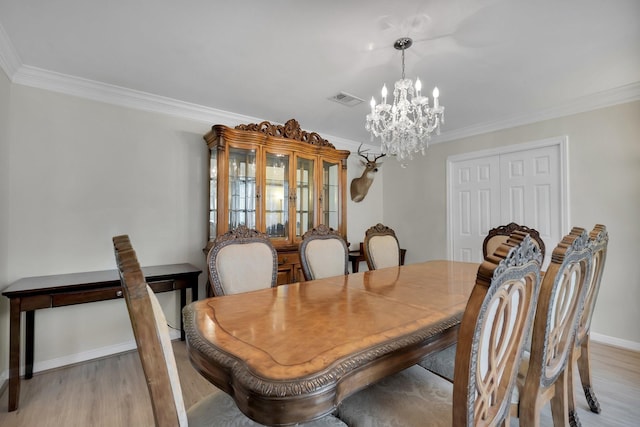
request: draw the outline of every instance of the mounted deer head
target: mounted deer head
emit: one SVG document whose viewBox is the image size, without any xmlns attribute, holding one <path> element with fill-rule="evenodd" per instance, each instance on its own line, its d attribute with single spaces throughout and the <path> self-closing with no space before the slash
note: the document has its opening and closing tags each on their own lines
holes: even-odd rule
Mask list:
<svg viewBox="0 0 640 427">
<path fill-rule="evenodd" d="M 377 155 L 372 161 L 366 151 L 361 151 L 361 143 L 358 149 L 358 155 L 365 159 L 366 161 L 361 160 L 361 163 L 365 168 L 361 176 L 352 180 L 350 188 L 351 198 L 354 202 L 359 202 L 363 200 L 367 194 L 379 167 L 383 164 L 376 161 L 380 158 L 386 156 L 386 154 Z"/>
</svg>

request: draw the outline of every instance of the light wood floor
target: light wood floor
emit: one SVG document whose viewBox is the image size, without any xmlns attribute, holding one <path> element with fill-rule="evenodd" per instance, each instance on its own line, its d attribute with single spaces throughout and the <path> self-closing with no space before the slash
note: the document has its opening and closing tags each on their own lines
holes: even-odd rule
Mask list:
<svg viewBox="0 0 640 427">
<path fill-rule="evenodd" d="M 20 409 L 14 412 L 7 413 L 7 390 L 0 395 L 0 427 L 62 426 L 123 427 L 152 426 L 153 422 L 149 399 L 139 359 L 136 352 L 130 352 L 37 374 L 31 379 L 21 381 Z M 592 366 L 596 393 L 603 409 L 600 415 L 590 413 L 581 390 L 576 386 L 576 398 L 582 427 L 623 426 L 640 426 L 640 353 L 628 351 L 592 343 Z M 186 407 L 190 406 L 203 396 L 216 390 L 193 369 L 188 361 L 184 343 L 177 340 L 174 344 Z M 549 405 L 546 405 L 543 426 L 551 426 Z M 518 426 L 518 421 L 514 420 L 511 426 Z"/>
</svg>

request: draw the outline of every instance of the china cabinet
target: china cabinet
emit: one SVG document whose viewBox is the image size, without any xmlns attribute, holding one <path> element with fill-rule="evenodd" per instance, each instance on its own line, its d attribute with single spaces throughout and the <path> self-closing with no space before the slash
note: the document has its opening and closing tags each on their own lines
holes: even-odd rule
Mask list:
<svg viewBox="0 0 640 427">
<path fill-rule="evenodd" d="M 291 119 L 284 125 L 277 125 L 267 122 L 237 126 L 233 128 L 222 125 L 214 125 L 204 138 L 209 148 L 210 157 L 209 170 L 209 204 L 208 251 L 215 237 L 243 224 L 268 234 L 278 253 L 278 284 L 290 283 L 304 280 L 298 253 L 298 244 L 306 231 L 320 224 L 325 224 L 337 230 L 346 238 L 346 174 L 348 151 L 336 149 L 333 145 L 316 133 L 303 131 L 296 120 Z"/>
</svg>

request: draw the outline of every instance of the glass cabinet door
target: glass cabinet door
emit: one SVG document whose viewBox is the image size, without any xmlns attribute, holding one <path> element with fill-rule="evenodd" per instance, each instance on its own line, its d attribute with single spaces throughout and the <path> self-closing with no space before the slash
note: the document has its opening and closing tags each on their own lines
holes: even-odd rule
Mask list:
<svg viewBox="0 0 640 427">
<path fill-rule="evenodd" d="M 301 238 L 304 233 L 314 227 L 315 211 L 314 197 L 315 163 L 313 159 L 297 157 L 296 180 L 296 237 Z"/>
<path fill-rule="evenodd" d="M 337 230 L 340 225 L 340 204 L 339 197 L 340 185 L 339 178 L 340 164 L 324 161 L 323 160 L 322 181 L 322 192 L 321 196 L 322 210 L 322 223 Z"/>
<path fill-rule="evenodd" d="M 290 156 L 285 154 L 276 154 L 267 152 L 266 156 L 265 207 L 265 224 L 266 234 L 272 238 L 289 239 L 289 190 L 289 162 Z"/>
<path fill-rule="evenodd" d="M 215 239 L 217 232 L 217 161 L 217 149 L 210 150 L 210 157 L 209 170 L 210 174 L 209 181 L 210 202 L 209 211 L 209 240 Z"/>
<path fill-rule="evenodd" d="M 256 149 L 251 149 L 229 148 L 228 174 L 229 214 L 228 222 L 229 230 L 234 229 L 243 224 L 249 228 L 256 228 Z"/>
</svg>

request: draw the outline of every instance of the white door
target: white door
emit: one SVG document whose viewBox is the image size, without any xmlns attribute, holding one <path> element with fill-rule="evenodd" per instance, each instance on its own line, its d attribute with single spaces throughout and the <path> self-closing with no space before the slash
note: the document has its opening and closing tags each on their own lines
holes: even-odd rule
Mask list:
<svg viewBox="0 0 640 427">
<path fill-rule="evenodd" d="M 547 265 L 552 251 L 567 230 L 567 207 L 568 203 L 566 184 L 566 137 L 506 147 L 498 149 L 452 157 L 448 160 L 449 178 L 448 182 L 449 208 L 449 239 L 450 257 L 455 260 L 478 262 L 482 261 L 482 243 L 489 230 L 497 226 L 515 222 L 538 230 L 546 245 L 546 260 L 543 267 Z"/>
<path fill-rule="evenodd" d="M 452 201 L 456 208 L 452 216 L 452 226 L 455 239 L 453 259 L 463 261 L 482 261 L 482 239 L 493 226 L 492 224 L 499 223 L 501 214 L 500 173 L 499 155 L 496 155 L 456 162 L 452 167 Z M 480 239 L 480 245 L 477 244 Z"/>
</svg>

